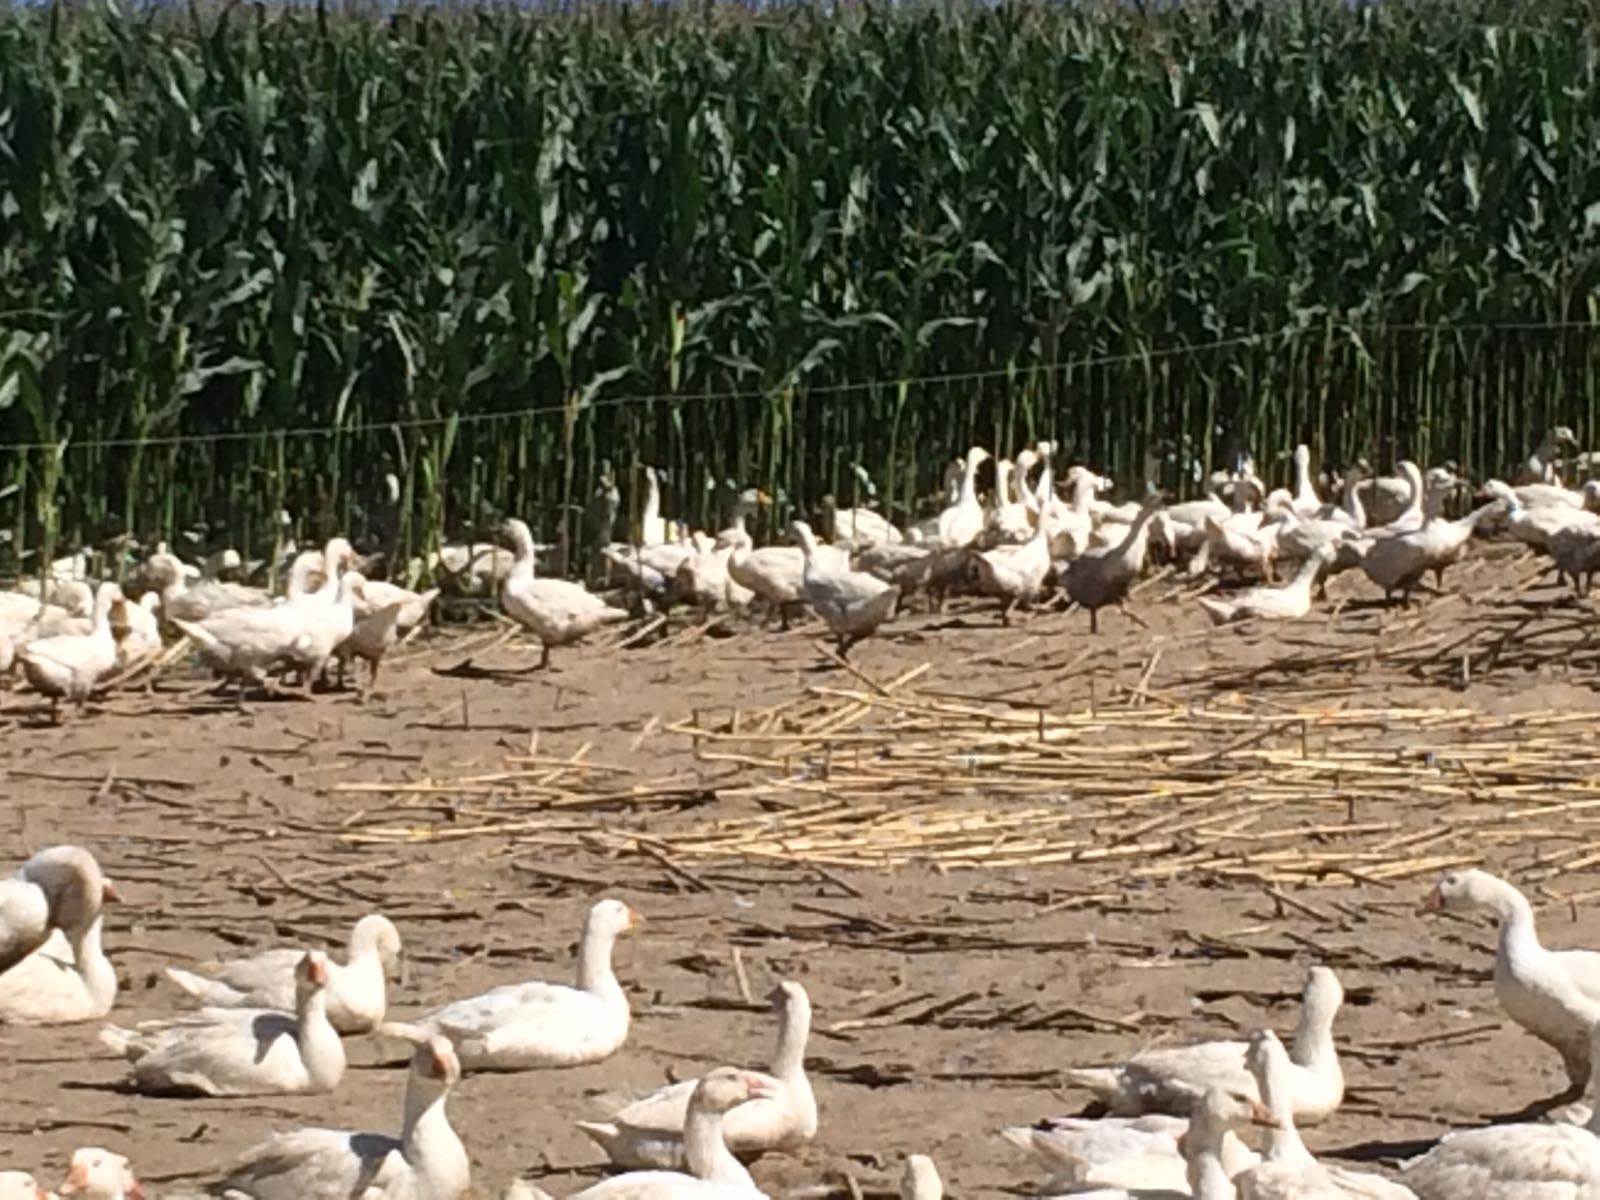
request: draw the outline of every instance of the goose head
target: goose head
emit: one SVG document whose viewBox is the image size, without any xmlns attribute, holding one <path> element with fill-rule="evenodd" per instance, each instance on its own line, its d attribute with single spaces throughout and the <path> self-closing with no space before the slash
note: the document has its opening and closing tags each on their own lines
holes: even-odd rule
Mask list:
<svg viewBox="0 0 1600 1200">
<path fill-rule="evenodd" d="M 64 1196 L 83 1196 L 87 1200 L 143 1200 L 143 1192 L 132 1170 L 128 1159 L 104 1149 L 91 1147 L 78 1149 L 73 1154 L 69 1167 L 68 1179 L 59 1190 Z"/>
<path fill-rule="evenodd" d="M 382 964 L 387 977 L 398 982 L 404 978 L 404 949 L 398 930 L 385 915 L 374 913 L 361 918 L 354 927 L 349 942 L 350 957 L 376 956 Z"/>
<path fill-rule="evenodd" d="M 932 1158 L 921 1154 L 913 1154 L 906 1157 L 899 1187 L 900 1200 L 943 1200 L 943 1184 Z"/>
<path fill-rule="evenodd" d="M 724 1113 L 750 1100 L 768 1098 L 781 1093 L 782 1085 L 771 1077 L 760 1073 L 722 1066 L 708 1073 L 695 1088 L 690 1100 L 690 1106 L 707 1112 Z"/>
<path fill-rule="evenodd" d="M 1315 966 L 1310 970 L 1302 995 L 1302 1002 L 1307 1019 L 1318 1024 L 1331 1024 L 1334 1015 L 1342 1005 L 1345 995 L 1343 987 L 1334 972 L 1326 966 Z"/>
</svg>

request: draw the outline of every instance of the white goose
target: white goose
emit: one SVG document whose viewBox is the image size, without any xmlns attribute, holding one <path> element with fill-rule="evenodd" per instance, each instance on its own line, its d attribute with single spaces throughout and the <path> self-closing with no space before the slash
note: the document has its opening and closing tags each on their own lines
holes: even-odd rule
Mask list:
<svg viewBox="0 0 1600 1200">
<path fill-rule="evenodd" d="M 1419 1200 L 1584 1200 L 1600 1194 L 1600 1119 L 1593 1115 L 1587 1127 L 1559 1124 L 1508 1124 L 1446 1133 L 1431 1151 L 1402 1165 L 1401 1178 Z M 1591 1045 L 1590 1061 L 1600 1065 L 1600 1045 Z M 1600 1095 L 1600 1077 L 1589 1083 Z M 1594 1041 L 1600 1042 L 1600 1024 L 1596 1024 Z"/>
<path fill-rule="evenodd" d="M 943 1200 L 943 1184 L 933 1160 L 925 1155 L 913 1154 L 907 1156 L 903 1167 L 899 1188 L 900 1200 Z"/>
<path fill-rule="evenodd" d="M 801 596 L 825 622 L 838 641 L 841 655 L 847 655 L 851 645 L 870 635 L 893 614 L 899 595 L 898 588 L 868 574 L 852 570 L 841 570 L 824 560 L 809 525 L 801 520 L 792 523 L 793 536 L 800 544 L 805 559 Z"/>
<path fill-rule="evenodd" d="M 977 496 L 976 477 L 980 465 L 989 458 L 988 452 L 980 447 L 972 447 L 964 460 L 959 493 L 955 501 L 941 512 L 937 519 L 935 538 L 942 549 L 955 550 L 970 546 L 984 530 L 985 514 Z"/>
<path fill-rule="evenodd" d="M 1050 531 L 1045 521 L 1040 520 L 1024 542 L 999 545 L 974 557 L 979 580 L 985 591 L 1001 598 L 1001 624 L 1008 624 L 1011 611 L 1017 605 L 1030 606 L 1036 598 L 1051 570 Z M 1050 468 L 1047 463 L 1041 485 L 1043 494 L 1050 494 Z"/>
<path fill-rule="evenodd" d="M 1582 950 L 1549 951 L 1539 940 L 1532 908 L 1524 895 L 1509 883 L 1482 870 L 1470 869 L 1447 873 L 1438 880 L 1423 905 L 1429 911 L 1464 911 L 1486 907 L 1499 918 L 1500 930 L 1494 969 L 1495 993 L 1510 1019 L 1560 1054 L 1574 1091 L 1582 1089 L 1591 1077 L 1591 1031 L 1600 1012 L 1600 953 Z"/>
<path fill-rule="evenodd" d="M 97 590 L 91 628 L 87 635 L 65 634 L 31 641 L 16 653 L 28 683 L 51 700 L 51 720 L 59 720 L 59 706 L 62 698 L 74 703 L 81 714 L 99 680 L 113 671 L 117 664 L 117 648 L 110 624 L 111 607 L 123 596 L 117 584 L 106 581 Z"/>
<path fill-rule="evenodd" d="M 461 1066 L 447 1039 L 426 1037 L 405 1027 L 389 1026 L 385 1029 L 417 1041 L 405 1092 L 404 1117 L 399 1137 L 312 1128 L 277 1134 L 244 1155 L 218 1190 L 228 1200 L 310 1200 L 325 1197 L 359 1197 L 363 1200 L 461 1200 L 470 1187 L 470 1162 L 464 1147 L 449 1121 L 445 1105 L 448 1094 L 461 1077 Z"/>
<path fill-rule="evenodd" d="M 388 917 L 371 913 L 357 921 L 349 937 L 346 962 L 342 965 L 329 961 L 326 1003 L 329 1022 L 343 1035 L 372 1032 L 385 1018 L 387 1006 L 386 981 L 403 977 L 404 958 L 400 934 Z M 173 967 L 166 968 L 167 977 L 205 1006 L 224 1008 L 264 1008 L 292 1011 L 296 996 L 295 973 L 305 951 L 280 947 L 246 958 L 208 965 L 210 979 Z"/>
<path fill-rule="evenodd" d="M 1245 1062 L 1246 1042 L 1222 1041 L 1176 1047 L 1147 1049 L 1120 1066 L 1066 1069 L 1067 1082 L 1092 1090 L 1114 1115 L 1131 1116 L 1149 1112 L 1187 1113 L 1204 1089 L 1213 1085 L 1252 1096 L 1259 1094 Z M 1302 995 L 1302 1014 L 1293 1040 L 1291 1083 L 1293 1112 L 1300 1124 L 1312 1124 L 1332 1114 L 1343 1100 L 1344 1082 L 1331 1027 L 1343 1000 L 1343 990 L 1330 968 L 1312 967 Z"/>
<path fill-rule="evenodd" d="M 343 687 L 346 664 L 353 659 L 359 659 L 368 665 L 366 686 L 357 685 L 363 697 L 369 695 L 375 687 L 382 660 L 399 639 L 405 602 L 395 602 L 380 608 L 367 607 L 365 612 L 361 611 L 365 589 L 372 583 L 356 571 L 346 573 L 344 581 L 354 606 L 350 633 L 335 647 L 334 656 L 339 662 L 339 685 Z"/>
<path fill-rule="evenodd" d="M 804 1068 L 804 1055 L 811 1024 L 811 1005 L 804 987 L 796 981 L 785 981 L 771 994 L 779 1019 L 778 1037 L 770 1072 L 774 1084 L 769 1093 L 734 1108 L 724 1120 L 723 1137 L 729 1149 L 739 1158 L 795 1149 L 815 1136 L 819 1120 L 815 1096 Z M 604 1150 L 613 1163 L 626 1167 L 681 1169 L 685 1161 L 683 1137 L 688 1108 L 698 1080 L 685 1080 L 660 1089 L 629 1104 L 607 1122 L 578 1122 L 578 1127 Z"/>
<path fill-rule="evenodd" d="M 1270 1030 L 1255 1030 L 1251 1035 L 1246 1061 L 1275 1124 L 1267 1135 L 1267 1148 L 1262 1162 L 1234 1176 L 1243 1200 L 1417 1200 L 1409 1188 L 1377 1175 L 1319 1163 L 1303 1143 L 1295 1126 L 1291 1100 L 1293 1064 L 1279 1039 Z"/>
<path fill-rule="evenodd" d="M 67 845 L 46 848 L 30 857 L 10 878 L 0 879 L 0 974 L 6 971 L 43 946 L 53 930 L 84 928 L 98 915 L 105 898 L 115 896 L 92 854 L 80 847 Z"/>
<path fill-rule="evenodd" d="M 1181 1147 L 1190 1127 L 1190 1119 L 1151 1112 L 1137 1117 L 1055 1118 L 1030 1126 L 1002 1128 L 1001 1135 L 1017 1147 L 1031 1152 L 1050 1172 L 1048 1188 L 1077 1193 L 1087 1188 L 1162 1189 L 1186 1196 L 1188 1165 Z M 1231 1130 L 1225 1131 L 1218 1153 L 1229 1178 L 1261 1161 Z"/>
<path fill-rule="evenodd" d="M 515 546 L 515 562 L 502 590 L 502 605 L 508 615 L 535 634 L 541 644 L 540 667 L 549 667 L 551 647 L 571 645 L 606 625 L 627 620 L 628 612 L 611 606 L 576 582 L 560 579 L 535 577 L 535 546 L 529 527 L 517 518 L 505 522 L 505 530 Z"/>
<path fill-rule="evenodd" d="M 1320 572 L 1333 561 L 1337 551 L 1331 546 L 1325 544 L 1304 560 L 1286 585 L 1279 587 L 1255 587 L 1232 593 L 1199 597 L 1198 601 L 1216 625 L 1251 618 L 1270 620 L 1298 620 L 1308 615 L 1312 607 L 1313 591 Z"/>
<path fill-rule="evenodd" d="M 763 1195 L 723 1140 L 724 1116 L 745 1102 L 766 1099 L 774 1089 L 772 1081 L 763 1075 L 724 1067 L 710 1072 L 700 1081 L 689 1099 L 684 1131 L 685 1156 L 689 1173 L 666 1171 L 639 1171 L 618 1175 L 576 1193 L 570 1200 L 743 1200 Z"/>
<path fill-rule="evenodd" d="M 0 1200 L 57 1200 L 55 1194 L 45 1190 L 32 1175 L 21 1171 L 0 1171 Z"/>
<path fill-rule="evenodd" d="M 0 975 L 0 1023 L 31 1025 L 67 1024 L 103 1019 L 114 1005 L 118 988 L 117 974 L 102 948 L 102 916 L 97 912 L 87 925 L 69 931 L 55 930 L 40 948 Z"/>
<path fill-rule="evenodd" d="M 296 992 L 293 1016 L 278 1010 L 209 1008 L 180 1018 L 143 1022 L 135 1030 L 109 1025 L 101 1033 L 102 1043 L 131 1062 L 134 1082 L 147 1093 L 234 1096 L 321 1094 L 334 1091 L 343 1077 L 346 1061 L 342 1040 L 327 1018 L 328 960 L 320 951 L 305 952 L 295 971 Z"/>
<path fill-rule="evenodd" d="M 1392 601 L 1397 593 L 1405 600 L 1424 574 L 1431 571 L 1440 587 L 1445 569 L 1459 560 L 1479 523 L 1500 507 L 1500 501 L 1479 507 L 1458 521 L 1428 517 L 1418 527 L 1405 531 L 1377 536 L 1362 554 L 1361 565 L 1368 578 L 1384 590 L 1386 600 Z"/>
<path fill-rule="evenodd" d="M 579 952 L 577 987 L 535 982 L 505 985 L 473 997 L 454 1002 L 425 1015 L 416 1023 L 425 1030 L 449 1037 L 467 1070 L 523 1070 L 547 1067 L 570 1067 L 601 1061 L 620 1049 L 629 1031 L 630 1013 L 627 996 L 612 969 L 612 952 L 617 936 L 640 925 L 641 917 L 621 901 L 606 899 L 592 906 L 585 920 Z"/>
<path fill-rule="evenodd" d="M 145 1194 L 126 1157 L 98 1147 L 88 1147 L 75 1150 L 70 1160 L 67 1180 L 61 1189 L 62 1194 L 87 1200 L 143 1200 Z"/>
<path fill-rule="evenodd" d="M 266 607 L 272 603 L 272 596 L 264 590 L 218 580 L 201 580 L 191 584 L 181 562 L 171 554 L 161 551 L 151 557 L 146 566 L 147 579 L 159 592 L 163 617 L 170 621 L 200 622 L 229 609 Z"/>
</svg>

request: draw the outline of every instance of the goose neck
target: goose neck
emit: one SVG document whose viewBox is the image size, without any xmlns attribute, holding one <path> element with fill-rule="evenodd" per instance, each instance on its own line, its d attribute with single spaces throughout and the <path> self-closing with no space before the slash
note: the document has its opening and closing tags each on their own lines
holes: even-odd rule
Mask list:
<svg viewBox="0 0 1600 1200">
<path fill-rule="evenodd" d="M 1193 1154 L 1188 1165 L 1188 1179 L 1193 1200 L 1238 1200 L 1238 1191 L 1224 1167 L 1219 1151 L 1208 1148 Z"/>
<path fill-rule="evenodd" d="M 811 1016 L 809 1005 L 791 996 L 783 1013 L 770 1070 L 774 1076 L 787 1083 L 804 1075 L 804 1057 L 810 1032 Z"/>
<path fill-rule="evenodd" d="M 1360 495 L 1361 471 L 1355 467 L 1346 473 L 1343 497 L 1344 509 L 1358 529 L 1366 526 L 1366 514 Z"/>
<path fill-rule="evenodd" d="M 578 987 L 584 991 L 606 998 L 622 997 L 623 993 L 612 968 L 612 955 L 616 934 L 592 921 L 585 926 L 578 957 Z"/>
<path fill-rule="evenodd" d="M 1264 1104 L 1276 1122 L 1276 1126 L 1268 1130 L 1266 1141 L 1266 1156 L 1270 1161 L 1291 1163 L 1309 1161 L 1312 1157 L 1303 1142 L 1295 1125 L 1289 1074 L 1290 1061 L 1280 1046 L 1274 1045 L 1264 1063 L 1256 1063 L 1257 1082 Z"/>
<path fill-rule="evenodd" d="M 114 968 L 104 953 L 102 946 L 102 918 L 97 916 L 85 927 L 68 935 L 77 971 L 84 981 L 86 989 L 98 1009 L 108 1011 L 114 1001 L 117 989 L 117 980 Z"/>
<path fill-rule="evenodd" d="M 452 1198 L 465 1192 L 470 1169 L 465 1148 L 449 1121 L 445 1106 L 446 1092 L 436 1083 L 414 1077 L 406 1093 L 406 1109 L 401 1138 L 402 1156 L 427 1185 L 423 1195 Z"/>
<path fill-rule="evenodd" d="M 342 1077 L 346 1065 L 342 1040 L 328 1020 L 326 988 L 316 988 L 304 999 L 298 1015 L 298 1044 L 307 1075 L 318 1090 L 333 1090 Z"/>
<path fill-rule="evenodd" d="M 1474 881 L 1474 900 L 1492 911 L 1501 922 L 1501 938 L 1504 943 L 1523 942 L 1538 946 L 1535 918 L 1532 907 L 1526 897 L 1510 883 L 1492 876 L 1484 875 Z"/>
<path fill-rule="evenodd" d="M 699 1179 L 716 1182 L 733 1183 L 750 1181 L 750 1175 L 728 1148 L 723 1134 L 724 1114 L 717 1111 L 710 1111 L 691 1101 L 685 1122 L 684 1137 L 685 1158 L 690 1173 Z"/>
</svg>

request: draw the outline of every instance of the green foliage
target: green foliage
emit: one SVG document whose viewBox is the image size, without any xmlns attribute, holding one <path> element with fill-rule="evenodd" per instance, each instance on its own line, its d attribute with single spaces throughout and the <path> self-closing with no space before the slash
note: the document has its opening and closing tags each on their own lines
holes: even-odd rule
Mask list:
<svg viewBox="0 0 1600 1200">
<path fill-rule="evenodd" d="M 1594 334 L 1600 221 L 1600 97 L 1592 6 L 1586 1 L 1240 5 L 1218 0 L 1157 12 L 1075 5 L 519 10 L 424 10 L 338 16 L 299 8 L 13 9 L 0 21 L 0 442 L 40 447 L 0 458 L 2 524 L 30 542 L 162 534 L 208 522 L 262 548 L 287 506 L 308 536 L 372 529 L 406 552 L 504 513 L 523 514 L 547 540 L 571 528 L 599 458 L 670 467 L 682 510 L 703 515 L 707 472 L 804 498 L 856 495 L 850 464 L 863 463 L 902 512 L 970 439 L 1011 447 L 1047 434 L 1114 473 L 1188 487 L 1219 456 L 1250 445 L 1268 459 L 1304 438 L 1330 463 L 1405 453 L 1499 470 L 1556 419 L 1596 432 Z"/>
</svg>

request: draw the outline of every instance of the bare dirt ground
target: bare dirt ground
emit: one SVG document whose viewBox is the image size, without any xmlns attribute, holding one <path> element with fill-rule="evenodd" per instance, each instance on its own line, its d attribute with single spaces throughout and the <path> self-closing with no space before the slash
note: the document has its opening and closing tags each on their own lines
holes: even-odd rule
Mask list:
<svg viewBox="0 0 1600 1200">
<path fill-rule="evenodd" d="M 272 944 L 341 943 L 355 917 L 381 907 L 406 938 L 411 977 L 390 1004 L 394 1019 L 504 981 L 569 978 L 580 917 L 596 894 L 619 894 L 649 919 L 616 959 L 637 1016 L 627 1047 L 605 1064 L 563 1072 L 468 1076 L 450 1103 L 484 1197 L 523 1172 L 559 1196 L 595 1176 L 600 1159 L 571 1121 L 598 1114 L 599 1098 L 728 1063 L 764 1064 L 773 1032 L 760 997 L 783 976 L 803 981 L 817 1009 L 810 1059 L 822 1109 L 821 1135 L 802 1155 L 759 1162 L 755 1176 L 772 1193 L 891 1189 L 904 1153 L 932 1154 L 954 1195 L 1030 1191 L 1041 1173 L 994 1131 L 1085 1106 L 1088 1096 L 1061 1087 L 1060 1067 L 1107 1060 L 1154 1040 L 1217 1036 L 1262 1023 L 1292 1029 L 1306 967 L 1333 964 L 1349 994 L 1336 1026 L 1352 1090 L 1343 1111 L 1307 1136 L 1319 1154 L 1389 1164 L 1446 1130 L 1518 1111 L 1564 1084 L 1555 1056 L 1502 1020 L 1488 983 L 1493 934 L 1486 924 L 1413 914 L 1439 869 L 1484 860 L 1535 894 L 1549 944 L 1600 946 L 1600 799 L 1590 610 L 1563 605 L 1533 564 L 1496 547 L 1452 575 L 1441 595 L 1405 611 L 1370 608 L 1366 583 L 1342 579 L 1317 617 L 1288 627 L 1213 631 L 1176 583 L 1157 579 L 1092 639 L 1083 613 L 1040 612 L 1005 629 L 983 604 L 909 615 L 838 668 L 818 651 L 816 631 L 672 629 L 663 640 L 621 651 L 606 642 L 557 654 L 554 672 L 526 673 L 538 651 L 492 627 L 432 635 L 395 658 L 370 703 L 346 693 L 257 703 L 239 715 L 182 668 L 150 694 L 124 690 L 64 729 L 44 727 L 26 694 L 10 695 L 3 710 L 6 864 L 62 839 L 90 845 L 125 892 L 106 937 L 124 987 L 113 1019 L 126 1024 L 180 1007 L 160 969 Z M 152 1099 L 125 1092 L 123 1065 L 82 1028 L 0 1030 L 0 1162 L 59 1183 L 74 1145 L 101 1144 L 130 1154 L 153 1195 L 206 1180 L 271 1130 L 302 1124 L 395 1129 L 403 1081 L 397 1046 L 367 1037 L 350 1042 L 353 1069 L 335 1096 L 255 1102 Z"/>
</svg>

